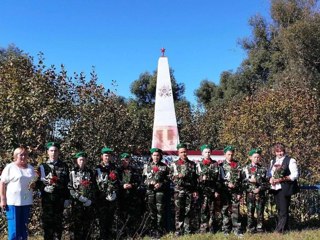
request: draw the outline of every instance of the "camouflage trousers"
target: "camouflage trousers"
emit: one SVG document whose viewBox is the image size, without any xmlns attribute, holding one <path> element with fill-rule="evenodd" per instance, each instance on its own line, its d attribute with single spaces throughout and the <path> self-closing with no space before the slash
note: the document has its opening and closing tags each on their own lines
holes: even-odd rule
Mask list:
<svg viewBox="0 0 320 240">
<path fill-rule="evenodd" d="M 114 228 L 115 218 L 116 218 L 115 214 L 117 206 L 117 200 L 111 201 L 109 201 L 104 198 L 98 198 L 96 206 L 97 206 L 96 211 L 99 223 L 100 238 L 99 239 L 101 240 L 114 239 L 116 238 L 115 233 L 116 235 L 116 232 Z"/>
<path fill-rule="evenodd" d="M 203 233 L 208 232 L 211 230 L 213 230 L 213 225 L 215 218 L 215 199 L 214 192 L 203 192 L 202 196 L 201 197 L 201 209 L 200 213 L 201 217 L 200 218 L 200 232 Z"/>
<path fill-rule="evenodd" d="M 42 194 L 42 222 L 44 233 L 44 240 L 60 240 L 62 236 L 63 226 L 63 217 L 64 203 L 64 199 L 59 196 L 59 195 L 47 193 L 43 193 L 45 194 Z"/>
<path fill-rule="evenodd" d="M 236 231 L 234 232 L 238 232 L 241 230 L 240 213 L 240 208 L 239 210 L 240 205 L 240 201 L 238 198 L 239 193 L 234 193 L 227 190 L 221 192 L 222 212 L 222 231 L 226 232 L 230 232 L 232 230 Z"/>
<path fill-rule="evenodd" d="M 183 189 L 176 189 L 174 193 L 175 211 L 175 221 L 176 235 L 181 235 L 185 234 L 194 233 L 199 229 L 199 219 L 200 207 L 199 198 L 197 198 L 193 197 L 193 192 L 187 191 Z"/>
<path fill-rule="evenodd" d="M 72 207 L 71 216 L 70 228 L 73 236 L 71 239 L 78 240 L 87 240 L 92 239 L 91 235 L 93 231 L 94 223 L 94 214 L 93 210 L 94 210 L 92 206 L 86 207 L 84 207 L 82 203 L 76 202 L 77 203 L 73 203 Z"/>
<path fill-rule="evenodd" d="M 141 201 L 140 197 L 137 192 L 128 190 L 124 190 L 119 196 L 119 225 L 117 228 L 123 229 L 122 230 L 120 238 L 125 237 L 134 238 L 135 235 L 140 234 L 139 231 L 141 221 L 142 217 Z"/>
<path fill-rule="evenodd" d="M 165 209 L 164 202 L 164 192 L 161 191 L 147 190 L 146 195 L 147 203 L 148 215 L 150 219 L 150 223 L 149 225 L 150 230 L 164 231 L 164 207 Z"/>
<path fill-rule="evenodd" d="M 247 206 L 247 228 L 249 231 L 262 230 L 263 228 L 263 223 L 264 215 L 263 217 L 264 212 L 265 200 L 264 196 L 260 194 L 256 194 L 251 192 L 247 192 L 247 196 L 246 200 Z M 255 224 L 255 220 L 254 216 L 255 212 L 257 217 L 256 222 L 256 226 Z"/>
</svg>

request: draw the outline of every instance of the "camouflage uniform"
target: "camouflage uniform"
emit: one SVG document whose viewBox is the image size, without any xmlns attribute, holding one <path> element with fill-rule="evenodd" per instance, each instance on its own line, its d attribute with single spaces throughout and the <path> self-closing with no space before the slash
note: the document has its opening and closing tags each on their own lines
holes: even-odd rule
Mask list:
<svg viewBox="0 0 320 240">
<path fill-rule="evenodd" d="M 114 223 L 115 217 L 115 211 L 117 207 L 117 202 L 114 198 L 107 200 L 108 195 L 113 194 L 116 196 L 118 195 L 119 183 L 117 171 L 114 163 L 111 162 L 106 165 L 102 163 L 97 166 L 95 175 L 98 188 L 96 210 L 98 217 L 99 221 L 100 237 L 101 240 L 107 239 L 111 239 L 115 238 L 114 233 L 116 233 L 112 231 Z"/>
<path fill-rule="evenodd" d="M 243 178 L 243 185 L 246 192 L 247 214 L 247 227 L 248 231 L 252 232 L 256 230 L 261 231 L 263 230 L 263 218 L 265 202 L 265 192 L 267 188 L 268 184 L 267 176 L 267 169 L 259 164 L 257 164 L 254 166 L 250 163 L 244 167 L 242 172 Z M 257 215 L 257 225 L 255 226 L 254 220 L 254 216 L 255 210 Z M 251 183 L 248 179 L 255 179 L 257 183 Z M 258 193 L 254 193 L 253 190 L 258 189 L 256 188 L 260 189 Z"/>
<path fill-rule="evenodd" d="M 196 165 L 194 162 L 187 159 L 186 161 L 179 159 L 178 161 L 174 162 L 170 166 L 170 177 L 174 184 L 174 191 L 175 213 L 175 217 L 176 235 L 181 235 L 189 233 L 193 233 L 197 231 L 198 227 L 197 221 L 192 222 L 192 219 L 198 219 L 198 217 L 196 216 L 199 209 L 199 199 L 194 197 L 192 193 L 198 192 L 198 186 L 197 182 L 198 176 L 196 172 Z"/>
<path fill-rule="evenodd" d="M 197 172 L 199 176 L 199 188 L 201 204 L 200 231 L 202 233 L 208 232 L 209 230 L 213 230 L 213 224 L 215 216 L 215 192 L 218 192 L 219 182 L 219 164 L 215 160 L 209 159 L 202 159 L 197 165 Z"/>
<path fill-rule="evenodd" d="M 241 230 L 241 223 L 239 219 L 240 215 L 240 201 L 238 196 L 242 194 L 241 173 L 241 168 L 237 160 L 232 160 L 229 164 L 226 159 L 222 164 L 224 179 L 224 183 L 222 186 L 221 191 L 222 213 L 223 222 L 222 229 L 225 233 L 229 233 L 233 227 L 234 232 L 238 234 Z M 229 188 L 228 185 L 230 183 L 236 186 L 233 188 Z"/>
<path fill-rule="evenodd" d="M 164 214 L 165 204 L 164 199 L 165 201 L 165 195 L 168 194 L 168 179 L 169 169 L 166 164 L 161 162 L 155 163 L 151 161 L 147 164 L 145 164 L 143 172 L 144 182 L 147 190 L 146 193 L 146 199 L 149 217 L 150 217 L 150 222 L 149 226 L 150 230 L 155 232 L 160 235 L 164 233 L 165 226 L 164 222 L 165 218 Z M 162 185 L 157 189 L 153 188 L 158 183 Z"/>
<path fill-rule="evenodd" d="M 71 224 L 71 230 L 73 233 L 74 237 L 73 239 L 77 240 L 90 239 L 91 237 L 93 222 L 94 222 L 93 205 L 95 199 L 96 187 L 96 182 L 94 176 L 93 171 L 84 166 L 83 170 L 78 167 L 74 167 L 70 173 L 70 180 L 68 186 L 71 195 L 73 199 L 72 205 Z"/>
<path fill-rule="evenodd" d="M 120 220 L 123 227 L 124 225 L 123 235 L 129 237 L 133 237 L 138 230 L 142 214 L 141 204 L 141 199 L 138 190 L 141 184 L 141 175 L 133 166 L 129 165 L 128 167 L 121 166 L 118 170 L 119 180 L 120 181 L 119 196 L 118 200 L 119 202 L 119 212 Z M 125 184 L 131 184 L 132 188 L 128 189 L 124 189 L 123 186 Z"/>
<path fill-rule="evenodd" d="M 38 170 L 41 175 L 41 180 L 38 184 L 41 191 L 42 203 L 42 221 L 44 232 L 44 239 L 47 240 L 57 239 L 61 239 L 63 228 L 62 224 L 64 205 L 64 201 L 69 198 L 69 192 L 67 187 L 69 180 L 69 172 L 68 168 L 66 164 L 60 160 L 53 162 L 41 163 Z"/>
</svg>

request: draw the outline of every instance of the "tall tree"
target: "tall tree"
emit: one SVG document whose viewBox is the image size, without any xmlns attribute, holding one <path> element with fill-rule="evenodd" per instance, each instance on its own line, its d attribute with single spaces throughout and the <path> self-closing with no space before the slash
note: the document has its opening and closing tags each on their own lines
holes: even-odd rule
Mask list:
<svg viewBox="0 0 320 240">
<path fill-rule="evenodd" d="M 33 62 L 33 58 L 24 53 L 20 50 L 12 46 L 7 49 L 2 49 L 0 63 L 0 79 L 1 83 L 0 94 L 0 128 L 2 129 L 0 140 L 1 149 L 5 149 L 9 150 L 20 144 L 26 144 L 32 146 L 42 145 L 46 140 L 54 137 L 55 123 L 63 116 L 62 112 L 69 104 L 67 98 L 60 94 L 66 83 L 66 79 L 62 76 L 57 75 L 54 68 L 45 68 L 43 61 L 42 54 L 39 54 L 39 61 L 36 66 Z"/>
<path fill-rule="evenodd" d="M 155 99 L 156 87 L 157 75 L 157 71 L 154 71 L 153 74 L 146 72 L 140 75 L 139 78 L 132 83 L 130 88 L 131 92 L 135 97 L 134 101 L 137 101 L 139 105 L 149 105 L 154 103 Z M 174 72 L 171 68 L 170 71 L 170 76 L 172 85 L 172 89 L 174 101 L 178 101 L 183 100 L 184 96 L 183 95 L 185 91 L 185 87 L 183 83 L 177 83 L 177 82 L 174 76 Z"/>
</svg>

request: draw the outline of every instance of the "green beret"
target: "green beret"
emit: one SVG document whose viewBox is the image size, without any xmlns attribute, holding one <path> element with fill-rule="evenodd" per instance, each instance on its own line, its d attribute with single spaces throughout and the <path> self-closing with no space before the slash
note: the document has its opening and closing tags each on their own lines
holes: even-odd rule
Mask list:
<svg viewBox="0 0 320 240">
<path fill-rule="evenodd" d="M 200 149 L 201 153 L 204 149 L 208 149 L 212 150 L 212 146 L 209 144 L 205 144 L 201 146 Z"/>
<path fill-rule="evenodd" d="M 120 155 L 120 159 L 123 159 L 131 157 L 129 156 L 131 155 L 127 153 L 123 153 Z"/>
<path fill-rule="evenodd" d="M 157 148 L 151 148 L 150 151 L 151 155 L 152 154 L 155 152 L 159 152 L 157 153 L 163 154 L 163 151 L 161 149 Z"/>
<path fill-rule="evenodd" d="M 46 143 L 46 148 L 48 149 L 53 146 L 58 148 L 59 150 L 60 148 L 60 144 L 56 142 L 50 142 Z"/>
<path fill-rule="evenodd" d="M 101 149 L 101 154 L 109 153 L 112 154 L 113 152 L 113 150 L 111 148 L 105 147 Z"/>
<path fill-rule="evenodd" d="M 263 151 L 259 148 L 255 148 L 257 149 L 251 149 L 249 152 L 249 156 L 251 156 L 256 153 L 261 154 L 262 152 Z"/>
<path fill-rule="evenodd" d="M 187 148 L 186 144 L 182 143 L 179 143 L 177 146 L 178 151 L 180 148 L 186 148 L 187 150 Z"/>
<path fill-rule="evenodd" d="M 235 151 L 235 148 L 233 146 L 229 145 L 224 148 L 224 153 L 226 153 L 228 151 L 233 151 L 231 152 Z"/>
<path fill-rule="evenodd" d="M 76 159 L 80 157 L 84 157 L 87 158 L 87 153 L 86 153 L 82 151 L 77 153 L 74 155 L 74 159 L 75 157 Z"/>
</svg>

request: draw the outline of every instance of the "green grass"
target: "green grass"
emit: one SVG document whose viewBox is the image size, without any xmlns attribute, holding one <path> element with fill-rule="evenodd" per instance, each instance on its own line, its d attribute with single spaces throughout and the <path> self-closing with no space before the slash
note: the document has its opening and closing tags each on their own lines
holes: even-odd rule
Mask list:
<svg viewBox="0 0 320 240">
<path fill-rule="evenodd" d="M 316 240 L 320 239 L 320 229 L 316 230 L 293 231 L 292 231 L 285 234 L 271 233 L 267 233 L 251 234 L 245 233 L 243 239 L 248 240 L 258 240 L 262 239 L 269 240 Z M 169 234 L 161 239 L 168 240 L 172 239 L 187 240 L 195 239 L 200 240 L 209 240 L 213 239 L 218 240 L 235 239 L 239 239 L 238 237 L 232 234 L 228 236 L 224 236 L 223 233 L 219 233 L 215 234 L 199 234 L 183 236 L 178 238 L 176 237 L 172 234 Z"/>
<path fill-rule="evenodd" d="M 320 229 L 316 229 L 314 230 L 292 231 L 282 235 L 281 234 L 273 233 L 251 234 L 245 233 L 243 239 L 248 240 L 316 240 L 320 239 Z M 226 237 L 221 233 L 215 234 L 202 234 L 188 235 L 180 237 L 175 237 L 174 234 L 169 234 L 160 239 L 169 240 L 173 239 L 178 240 L 194 240 L 192 239 L 201 240 L 209 240 L 213 239 L 218 240 L 235 240 L 239 238 L 232 234 Z M 43 238 L 38 236 L 33 238 L 32 236 L 28 239 L 33 240 L 42 240 Z M 2 236 L 0 239 L 7 239 L 6 236 Z M 145 240 L 152 239 L 145 236 Z M 70 239 L 65 237 L 64 240 Z"/>
</svg>

